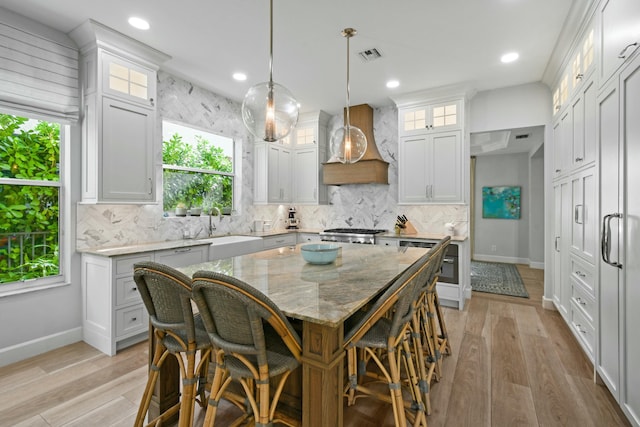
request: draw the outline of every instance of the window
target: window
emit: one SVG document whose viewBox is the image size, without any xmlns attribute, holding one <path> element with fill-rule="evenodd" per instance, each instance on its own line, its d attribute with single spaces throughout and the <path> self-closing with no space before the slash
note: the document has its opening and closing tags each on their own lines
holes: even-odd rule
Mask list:
<svg viewBox="0 0 640 427">
<path fill-rule="evenodd" d="M 0 113 L 0 293 L 17 287 L 24 287 L 25 281 L 37 285 L 51 283 L 61 280 L 60 254 L 61 183 L 60 174 L 60 140 L 61 124 Z M 10 286 L 11 281 L 17 286 Z"/>
<path fill-rule="evenodd" d="M 188 213 L 198 215 L 200 208 L 205 214 L 214 208 L 220 209 L 223 214 L 229 214 L 233 208 L 234 170 L 234 140 L 180 124 L 163 121 L 163 208 L 166 213 L 182 216 Z"/>
</svg>

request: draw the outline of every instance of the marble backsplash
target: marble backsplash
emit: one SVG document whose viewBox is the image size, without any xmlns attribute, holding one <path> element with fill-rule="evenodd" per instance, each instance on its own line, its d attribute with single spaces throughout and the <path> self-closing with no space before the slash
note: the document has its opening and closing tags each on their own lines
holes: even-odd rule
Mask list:
<svg viewBox="0 0 640 427">
<path fill-rule="evenodd" d="M 389 184 L 329 186 L 329 204 L 317 206 L 295 205 L 302 229 L 321 229 L 342 227 L 392 229 L 398 214 L 405 214 L 420 233 L 445 233 L 445 223 L 452 222 L 456 224 L 456 234 L 466 235 L 468 227 L 468 205 L 398 205 L 397 140 L 397 110 L 392 107 L 374 108 L 374 133 L 379 152 L 389 164 Z M 158 136 L 161 131 L 161 118 L 192 125 L 219 134 L 232 137 L 241 148 L 237 153 L 242 159 L 237 165 L 238 190 L 236 198 L 239 202 L 231 215 L 211 218 L 217 234 L 250 232 L 255 219 L 270 220 L 274 229 L 284 229 L 289 205 L 253 205 L 253 150 L 250 137 L 241 120 L 239 103 L 205 90 L 161 71 L 158 82 Z M 210 217 L 165 217 L 162 204 L 147 205 L 107 204 L 77 204 L 77 248 L 82 249 L 91 247 L 118 246 L 148 242 L 206 237 L 209 233 Z M 342 115 L 334 115 L 329 122 L 329 135 L 342 124 Z M 158 183 L 161 179 L 161 150 L 157 149 L 159 157 L 155 159 Z M 161 201 L 161 193 L 156 198 Z"/>
</svg>

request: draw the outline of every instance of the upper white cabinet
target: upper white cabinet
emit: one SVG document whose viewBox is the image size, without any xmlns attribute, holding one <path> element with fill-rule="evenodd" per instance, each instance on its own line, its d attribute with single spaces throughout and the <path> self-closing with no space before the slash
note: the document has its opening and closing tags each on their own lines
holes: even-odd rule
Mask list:
<svg viewBox="0 0 640 427">
<path fill-rule="evenodd" d="M 433 203 L 453 203 L 462 201 L 462 137 L 460 131 L 451 131 L 401 137 L 399 143 L 399 202 L 412 204 Z"/>
<path fill-rule="evenodd" d="M 255 144 L 254 156 L 254 204 L 286 203 L 309 204 L 318 204 L 327 203 L 327 185 L 322 185 L 321 172 L 321 164 L 326 160 L 327 152 L 327 126 L 329 115 L 322 111 L 302 114 L 295 129 L 284 139 L 274 143 L 259 142 Z"/>
<path fill-rule="evenodd" d="M 553 114 L 559 114 L 569 103 L 569 101 L 585 83 L 592 80 L 593 71 L 595 67 L 595 47 L 594 40 L 595 34 L 593 26 L 590 25 L 581 40 L 575 45 L 575 50 L 569 59 L 568 64 L 561 75 L 554 90 L 552 95 L 553 103 Z"/>
<path fill-rule="evenodd" d="M 600 86 L 604 85 L 607 81 L 628 59 L 640 45 L 640 0 L 603 0 L 600 6 L 600 26 L 601 30 L 600 45 Z"/>
<path fill-rule="evenodd" d="M 254 149 L 254 204 L 281 203 L 288 203 L 292 201 L 292 149 L 287 144 L 260 142 L 255 144 Z"/>
<path fill-rule="evenodd" d="M 83 97 L 82 174 L 82 202 L 131 203 L 150 203 L 155 201 L 155 174 L 153 160 L 157 149 L 156 138 L 156 74 L 160 64 L 167 60 L 168 56 L 132 39 L 124 36 L 96 22 L 89 20 L 71 32 L 70 36 L 81 48 L 81 81 Z"/>
<path fill-rule="evenodd" d="M 328 193 L 327 186 L 322 183 L 322 164 L 327 160 L 328 142 L 327 127 L 329 115 L 322 111 L 314 113 L 309 113 L 301 115 L 297 126 L 293 133 L 294 137 L 293 168 L 293 202 L 299 204 L 326 204 L 328 200 Z"/>
<path fill-rule="evenodd" d="M 399 136 L 423 134 L 426 132 L 436 132 L 446 130 L 461 129 L 462 125 L 461 121 L 463 116 L 461 109 L 462 103 L 460 99 L 432 104 L 426 104 L 403 108 L 400 108 L 398 112 L 399 118 Z"/>
<path fill-rule="evenodd" d="M 447 93 L 442 89 L 434 91 L 401 96 L 394 100 L 398 108 L 398 131 L 399 135 L 398 166 L 399 204 L 460 203 L 464 202 L 465 181 L 468 176 L 463 167 L 465 156 L 469 155 L 465 147 L 465 109 L 467 92 L 465 88 L 460 87 Z"/>
</svg>

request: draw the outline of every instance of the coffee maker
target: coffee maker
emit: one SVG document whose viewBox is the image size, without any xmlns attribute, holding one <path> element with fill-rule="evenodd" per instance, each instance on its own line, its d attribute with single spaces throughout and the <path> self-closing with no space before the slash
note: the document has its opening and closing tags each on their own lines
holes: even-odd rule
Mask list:
<svg viewBox="0 0 640 427">
<path fill-rule="evenodd" d="M 299 220 L 295 217 L 296 211 L 295 207 L 290 207 L 289 210 L 288 217 L 286 221 L 287 225 L 287 229 L 298 229 L 299 225 Z"/>
</svg>

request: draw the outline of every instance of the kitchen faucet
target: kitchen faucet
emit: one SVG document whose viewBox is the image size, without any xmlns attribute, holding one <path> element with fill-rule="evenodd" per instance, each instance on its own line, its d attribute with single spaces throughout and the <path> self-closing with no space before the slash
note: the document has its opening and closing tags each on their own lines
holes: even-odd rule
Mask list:
<svg viewBox="0 0 640 427">
<path fill-rule="evenodd" d="M 215 223 L 213 223 L 212 218 L 212 211 L 215 210 L 217 211 L 217 215 L 219 219 L 219 223 L 221 220 L 221 212 L 219 208 L 214 206 L 210 211 L 209 214 L 209 237 L 213 236 L 213 232 L 216 230 Z"/>
</svg>

